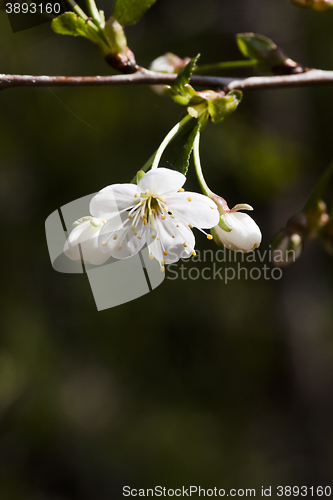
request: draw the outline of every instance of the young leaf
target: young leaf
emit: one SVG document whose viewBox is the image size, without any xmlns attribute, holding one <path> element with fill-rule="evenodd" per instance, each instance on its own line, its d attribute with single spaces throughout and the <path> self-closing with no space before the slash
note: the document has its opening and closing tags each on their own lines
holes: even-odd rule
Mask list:
<svg viewBox="0 0 333 500">
<path fill-rule="evenodd" d="M 172 168 L 186 175 L 188 170 L 189 162 L 191 153 L 193 148 L 193 144 L 196 136 L 201 126 L 200 121 L 195 119 L 191 119 L 185 127 L 183 131 L 177 136 L 167 149 L 167 154 L 163 156 L 163 160 L 169 164 L 171 164 Z"/>
<path fill-rule="evenodd" d="M 131 25 L 137 23 L 147 10 L 156 0 L 116 0 L 113 8 L 112 15 L 122 26 Z"/>
<path fill-rule="evenodd" d="M 199 53 L 196 57 L 192 58 L 188 64 L 182 68 L 177 77 L 173 85 L 167 89 L 174 101 L 182 105 L 188 105 L 191 100 L 197 96 L 197 93 L 189 83 L 191 77 L 197 61 L 200 56 Z M 199 103 L 202 99 L 198 99 Z"/>
<path fill-rule="evenodd" d="M 239 91 L 231 91 L 226 96 L 209 101 L 208 101 L 208 111 L 212 119 L 213 123 L 217 124 L 222 121 L 235 111 L 239 104 L 242 98 L 242 93 Z"/>
<path fill-rule="evenodd" d="M 236 35 L 236 40 L 239 48 L 243 55 L 249 59 L 256 60 L 258 69 L 264 72 L 272 72 L 275 74 L 292 74 L 302 72 L 305 70 L 302 66 L 286 56 L 280 48 L 270 39 L 262 35 L 251 33 L 241 33 Z"/>
<path fill-rule="evenodd" d="M 51 26 L 54 31 L 59 34 L 75 36 L 82 36 L 89 39 L 95 43 L 100 43 L 101 41 L 100 37 L 95 29 L 89 25 L 87 21 L 79 17 L 73 12 L 67 12 L 52 20 Z"/>
<path fill-rule="evenodd" d="M 186 86 L 188 85 L 196 64 L 200 56 L 200 54 L 198 54 L 198 55 L 191 59 L 187 65 L 182 68 L 177 77 L 173 85 L 172 86 L 173 89 L 177 91 L 181 94 L 186 94 Z"/>
</svg>

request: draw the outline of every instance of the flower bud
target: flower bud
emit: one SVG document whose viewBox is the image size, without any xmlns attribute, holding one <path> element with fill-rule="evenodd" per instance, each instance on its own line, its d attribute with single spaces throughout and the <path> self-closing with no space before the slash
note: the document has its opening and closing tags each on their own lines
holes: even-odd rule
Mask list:
<svg viewBox="0 0 333 500">
<path fill-rule="evenodd" d="M 256 248 L 260 246 L 262 237 L 260 229 L 252 218 L 247 214 L 240 212 L 234 212 L 230 211 L 221 215 L 219 225 L 211 229 L 214 240 L 218 245 L 222 246 L 222 245 L 231 250 L 240 251 L 246 253 L 253 251 Z"/>
<path fill-rule="evenodd" d="M 178 74 L 183 67 L 190 61 L 190 58 L 186 58 L 182 59 L 176 55 L 169 52 L 164 55 L 159 57 L 152 61 L 149 67 L 149 71 L 172 74 L 174 73 Z M 165 86 L 161 85 L 153 85 L 151 88 L 158 94 L 162 95 L 166 93 L 165 90 Z"/>
<path fill-rule="evenodd" d="M 287 265 L 295 261 L 301 255 L 303 248 L 303 239 L 299 233 L 288 234 L 287 230 L 285 229 L 278 234 L 275 238 L 272 244 L 273 254 L 273 261 L 274 265 L 278 267 L 282 267 Z"/>
</svg>

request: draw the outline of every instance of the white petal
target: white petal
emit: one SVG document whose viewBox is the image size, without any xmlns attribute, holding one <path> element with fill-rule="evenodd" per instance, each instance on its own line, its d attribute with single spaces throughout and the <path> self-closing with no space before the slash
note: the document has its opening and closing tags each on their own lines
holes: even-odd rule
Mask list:
<svg viewBox="0 0 333 500">
<path fill-rule="evenodd" d="M 167 217 L 167 219 L 163 220 L 157 217 L 154 222 L 157 236 L 153 242 L 147 248 L 160 263 L 163 259 L 167 265 L 176 262 L 181 258 L 186 258 L 190 257 L 195 245 L 195 239 L 191 230 L 186 226 L 181 223 L 178 223 L 178 227 L 171 218 Z"/>
<path fill-rule="evenodd" d="M 216 204 L 209 198 L 207 196 L 192 192 L 188 192 L 178 192 L 170 194 L 165 197 L 165 201 L 169 210 L 177 217 L 178 216 L 194 227 L 207 228 L 211 228 L 218 224 L 219 220 L 219 213 Z"/>
<path fill-rule="evenodd" d="M 100 265 L 107 261 L 110 256 L 110 253 L 101 253 L 98 243 L 98 237 L 100 232 L 101 226 L 97 227 L 93 226 L 89 221 L 87 221 L 74 228 L 67 240 L 64 247 L 64 252 L 66 256 L 73 260 L 80 261 L 81 259 L 80 246 L 84 263 L 88 263 L 96 265 Z"/>
<path fill-rule="evenodd" d="M 260 229 L 253 219 L 247 214 L 240 212 L 226 214 L 227 221 L 233 229 L 229 232 L 225 231 L 218 226 L 214 227 L 214 230 L 224 246 L 232 250 L 239 250 L 246 253 L 251 251 L 260 245 L 262 237 Z"/>
<path fill-rule="evenodd" d="M 102 229 L 99 236 L 99 245 L 103 252 L 106 251 L 110 253 L 115 259 L 124 259 L 132 256 L 139 252 L 145 243 L 146 241 L 147 226 L 143 225 L 142 220 L 137 224 L 134 232 L 132 229 L 133 224 L 131 220 L 128 220 L 120 229 L 114 230 L 107 222 Z"/>
<path fill-rule="evenodd" d="M 152 170 L 145 174 L 139 182 L 137 188 L 140 193 L 144 192 L 148 189 L 151 194 L 161 195 L 172 192 L 176 192 L 182 187 L 186 180 L 186 177 L 182 174 L 180 172 L 160 167 L 156 169 Z"/>
<path fill-rule="evenodd" d="M 138 203 L 138 198 L 134 198 L 137 191 L 137 186 L 134 184 L 128 184 L 116 184 L 108 186 L 103 189 L 93 197 L 90 203 L 90 213 L 95 217 L 108 219 L 118 212 L 125 209 L 129 208 Z"/>
</svg>

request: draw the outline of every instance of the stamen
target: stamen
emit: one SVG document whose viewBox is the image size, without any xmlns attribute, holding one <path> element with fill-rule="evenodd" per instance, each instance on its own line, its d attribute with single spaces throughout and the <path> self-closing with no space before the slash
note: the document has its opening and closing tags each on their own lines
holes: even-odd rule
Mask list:
<svg viewBox="0 0 333 500">
<path fill-rule="evenodd" d="M 161 262 L 162 264 L 166 264 L 166 261 L 162 259 Z"/>
<path fill-rule="evenodd" d="M 128 217 L 128 219 L 132 219 L 133 215 L 131 213 Z"/>
<path fill-rule="evenodd" d="M 160 241 L 160 238 L 159 237 L 155 238 L 158 240 L 156 241 Z M 156 236 L 155 235 L 155 237 L 156 237 Z"/>
<path fill-rule="evenodd" d="M 105 224 L 107 223 L 107 220 L 106 219 L 102 219 L 102 223 Z"/>
<path fill-rule="evenodd" d="M 172 235 L 172 238 L 175 238 L 175 235 Z"/>
<path fill-rule="evenodd" d="M 123 245 L 120 245 L 119 248 L 119 250 L 122 250 L 123 249 Z"/>
<path fill-rule="evenodd" d="M 131 228 L 131 229 L 134 233 L 136 230 L 135 226 L 133 225 Z"/>
<path fill-rule="evenodd" d="M 162 220 L 165 220 L 166 218 L 165 214 L 164 216 L 163 214 L 161 217 Z"/>
<path fill-rule="evenodd" d="M 139 195 L 138 194 L 138 193 L 135 193 L 134 197 L 135 196 L 136 199 Z"/>
<path fill-rule="evenodd" d="M 148 190 L 150 189 L 146 189 L 145 194 L 148 195 L 150 191 Z"/>
<path fill-rule="evenodd" d="M 169 252 L 165 251 L 163 253 L 165 256 L 169 254 L 167 253 Z"/>
<path fill-rule="evenodd" d="M 107 245 L 107 241 L 105 241 L 101 243 L 103 244 L 101 245 L 106 246 Z"/>
<path fill-rule="evenodd" d="M 212 240 L 213 238 L 214 237 L 210 234 L 207 234 L 207 238 L 208 240 Z"/>
<path fill-rule="evenodd" d="M 186 190 L 183 188 L 181 188 L 177 191 L 179 192 L 183 192 Z"/>
<path fill-rule="evenodd" d="M 137 236 L 137 237 L 140 241 L 142 238 L 141 236 Z"/>
<path fill-rule="evenodd" d="M 191 250 L 193 251 L 191 252 L 193 256 L 196 256 L 196 254 L 195 250 Z"/>
<path fill-rule="evenodd" d="M 152 207 L 151 211 L 154 215 L 155 213 L 155 209 L 153 208 Z"/>
<path fill-rule="evenodd" d="M 149 259 L 151 260 L 155 259 L 154 258 L 153 254 L 149 254 Z"/>
<path fill-rule="evenodd" d="M 161 266 L 160 269 L 161 272 L 164 272 L 165 271 L 165 267 L 163 266 Z"/>
<path fill-rule="evenodd" d="M 113 238 L 115 241 L 118 237 L 117 233 L 116 236 L 115 234 Z"/>
<path fill-rule="evenodd" d="M 192 201 L 191 197 L 188 197 L 187 199 L 190 203 Z"/>
<path fill-rule="evenodd" d="M 189 228 L 192 229 L 193 229 L 193 226 L 190 224 L 188 224 Z"/>
<path fill-rule="evenodd" d="M 187 247 L 187 245 L 185 241 L 183 244 L 184 247 Z"/>
</svg>

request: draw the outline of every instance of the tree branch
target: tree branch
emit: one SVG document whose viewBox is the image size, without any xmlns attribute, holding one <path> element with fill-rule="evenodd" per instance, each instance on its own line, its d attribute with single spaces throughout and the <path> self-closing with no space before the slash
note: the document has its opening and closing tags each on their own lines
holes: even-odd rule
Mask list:
<svg viewBox="0 0 333 500">
<path fill-rule="evenodd" d="M 138 85 L 145 84 L 154 85 L 158 84 L 163 85 L 171 85 L 175 79 L 177 75 L 171 74 L 156 73 L 146 70 L 141 70 L 133 74 L 125 75 L 91 76 L 42 76 L 20 75 L 12 75 L 0 74 L 0 90 L 15 87 L 40 87 L 63 86 L 99 86 L 122 85 Z M 251 77 L 238 79 L 221 77 L 196 75 L 192 76 L 191 81 L 192 85 L 214 89 L 233 90 L 237 89 L 242 90 L 250 90 L 323 85 L 333 85 L 333 71 L 326 71 L 313 69 L 300 74 L 279 76 L 267 76 Z"/>
</svg>

